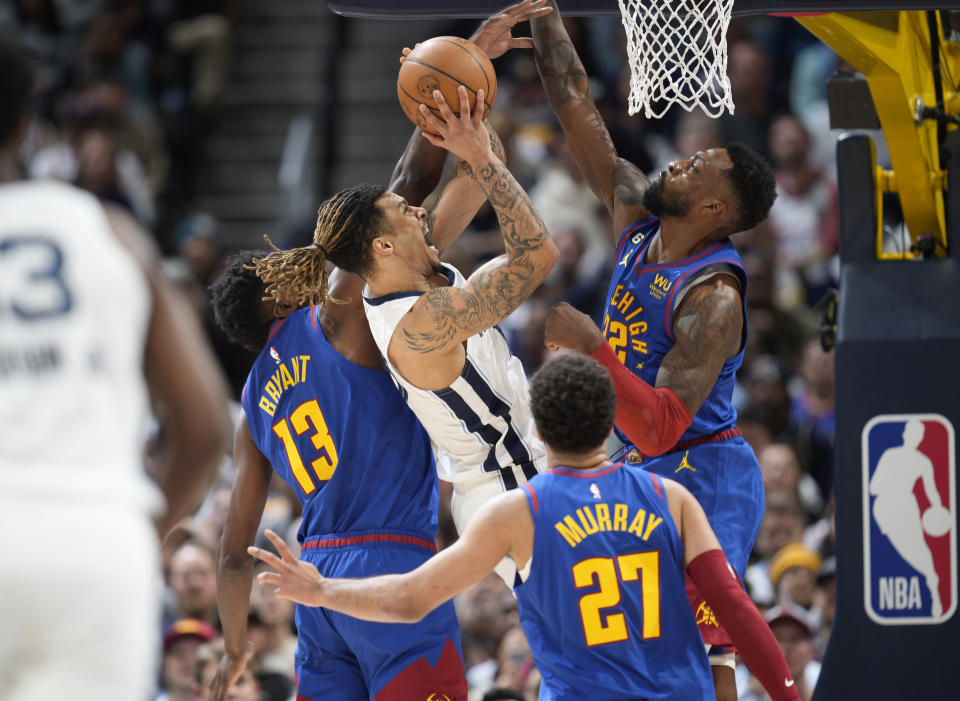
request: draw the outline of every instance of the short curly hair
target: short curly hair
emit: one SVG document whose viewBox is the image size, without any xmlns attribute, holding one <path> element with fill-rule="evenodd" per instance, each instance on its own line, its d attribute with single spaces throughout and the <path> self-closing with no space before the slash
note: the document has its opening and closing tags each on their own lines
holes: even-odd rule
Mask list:
<svg viewBox="0 0 960 701">
<path fill-rule="evenodd" d="M 731 143 L 725 148 L 734 165 L 723 172 L 737 200 L 738 215 L 732 226 L 732 233 L 751 229 L 766 218 L 777 196 L 775 178 L 771 166 L 764 158 L 748 147 L 740 143 Z"/>
<path fill-rule="evenodd" d="M 590 357 L 577 354 L 564 354 L 550 361 L 539 369 L 531 379 L 531 409 L 541 438 L 552 450 L 567 453 L 586 453 L 603 444 L 609 435 L 615 420 L 616 398 L 613 382 L 607 370 Z"/>
<path fill-rule="evenodd" d="M 253 268 L 253 258 L 264 258 L 268 252 L 264 250 L 246 250 L 231 256 L 227 261 L 224 273 L 209 289 L 211 305 L 216 322 L 229 340 L 251 351 L 260 352 L 266 343 L 272 321 L 262 318 L 261 307 L 266 287 Z"/>
</svg>

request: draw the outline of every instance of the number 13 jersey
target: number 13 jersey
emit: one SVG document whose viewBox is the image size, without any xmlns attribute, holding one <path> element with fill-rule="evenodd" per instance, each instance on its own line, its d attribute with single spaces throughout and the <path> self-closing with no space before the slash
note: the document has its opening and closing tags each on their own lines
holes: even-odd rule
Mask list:
<svg viewBox="0 0 960 701">
<path fill-rule="evenodd" d="M 437 529 L 438 484 L 431 446 L 427 434 L 400 396 L 387 372 L 363 367 L 341 356 L 326 340 L 319 322 L 319 306 L 297 310 L 273 326 L 265 346 L 254 363 L 242 393 L 242 405 L 254 443 L 296 494 L 303 506 L 303 522 L 298 537 L 348 533 L 397 533 L 433 542 Z"/>
<path fill-rule="evenodd" d="M 714 698 L 713 684 L 704 647 L 685 592 L 682 544 L 667 505 L 662 479 L 643 470 L 625 467 L 620 463 L 591 472 L 555 467 L 523 485 L 534 524 L 533 554 L 523 583 L 515 587 L 521 623 L 544 681 L 539 699 L 590 699 L 594 701 L 638 698 L 683 701 L 705 701 Z"/>
</svg>

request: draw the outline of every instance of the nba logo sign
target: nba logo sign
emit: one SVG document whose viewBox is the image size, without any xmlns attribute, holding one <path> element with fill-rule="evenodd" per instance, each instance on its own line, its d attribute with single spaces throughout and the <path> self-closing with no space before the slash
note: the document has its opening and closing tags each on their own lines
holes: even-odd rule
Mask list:
<svg viewBox="0 0 960 701">
<path fill-rule="evenodd" d="M 954 429 L 948 418 L 935 414 L 878 415 L 868 422 L 862 433 L 865 602 L 867 615 L 875 622 L 884 625 L 941 623 L 951 617 L 957 605 L 955 470 Z"/>
</svg>

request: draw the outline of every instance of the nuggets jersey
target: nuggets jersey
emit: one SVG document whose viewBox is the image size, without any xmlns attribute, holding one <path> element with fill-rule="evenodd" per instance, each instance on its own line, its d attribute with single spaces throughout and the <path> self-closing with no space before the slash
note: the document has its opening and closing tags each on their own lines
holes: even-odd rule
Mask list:
<svg viewBox="0 0 960 701">
<path fill-rule="evenodd" d="M 368 297 L 369 288 L 365 288 L 364 305 L 371 331 L 396 383 L 411 408 L 423 424 L 437 448 L 437 467 L 441 479 L 452 482 L 457 486 L 499 480 L 503 489 L 512 489 L 529 479 L 545 466 L 545 451 L 536 434 L 529 403 L 528 383 L 521 362 L 512 354 L 500 329 L 495 327 L 472 336 L 466 343 L 466 360 L 461 374 L 449 387 L 438 390 L 419 389 L 404 379 L 388 360 L 388 347 L 396 326 L 423 293 L 419 292 L 395 293 L 378 297 Z M 443 264 L 451 286 L 464 287 L 467 281 L 453 266 Z"/>
<path fill-rule="evenodd" d="M 649 217 L 626 228 L 619 243 L 615 267 L 609 287 L 603 322 L 603 334 L 624 365 L 651 386 L 655 386 L 657 374 L 664 357 L 676 342 L 673 330 L 673 315 L 688 285 L 703 280 L 705 275 L 715 270 L 736 275 L 743 300 L 746 293 L 746 277 L 739 254 L 729 240 L 718 242 L 697 254 L 675 262 L 663 264 L 644 264 L 644 258 L 651 242 L 659 232 L 659 218 Z M 740 351 L 724 363 L 717 381 L 687 430 L 680 438 L 681 442 L 712 435 L 729 429 L 735 424 L 736 412 L 731 403 L 734 384 L 734 377 L 742 362 L 743 344 Z M 746 338 L 746 312 L 744 307 L 744 325 L 743 338 Z M 618 431 L 621 440 L 629 441 Z"/>
<path fill-rule="evenodd" d="M 714 692 L 706 654 L 684 589 L 683 547 L 668 508 L 665 491 L 659 477 L 617 464 L 592 472 L 553 467 L 524 486 L 534 527 L 533 552 L 526 581 L 515 587 L 521 623 L 543 680 L 539 699 L 606 699 L 713 700 Z"/>
<path fill-rule="evenodd" d="M 253 365 L 242 394 L 242 403 L 253 441 L 279 474 L 295 492 L 303 505 L 303 521 L 299 535 L 301 544 L 306 536 L 344 533 L 397 532 L 433 542 L 437 528 L 437 478 L 428 436 L 400 396 L 386 372 L 356 365 L 339 354 L 326 340 L 319 322 L 319 307 L 300 309 L 274 325 L 264 349 Z"/>
<path fill-rule="evenodd" d="M 34 181 L 0 185 L 0 396 L 0 496 L 13 500 L 35 496 L 43 500 L 66 495 L 73 501 L 109 501 L 147 508 L 155 494 L 144 474 L 144 431 L 148 408 L 143 369 L 145 342 L 151 309 L 150 288 L 137 262 L 111 229 L 102 206 L 92 195 L 66 184 L 49 181 Z"/>
</svg>

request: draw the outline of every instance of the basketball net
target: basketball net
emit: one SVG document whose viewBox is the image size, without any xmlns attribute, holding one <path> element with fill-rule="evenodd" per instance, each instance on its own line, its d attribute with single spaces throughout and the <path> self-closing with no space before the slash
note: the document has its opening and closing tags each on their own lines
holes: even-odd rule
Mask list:
<svg viewBox="0 0 960 701">
<path fill-rule="evenodd" d="M 727 70 L 727 51 L 726 36 L 732 12 L 733 0 L 618 0 L 626 34 L 631 73 L 628 113 L 633 116 L 642 109 L 646 118 L 661 118 L 674 103 L 690 112 L 698 105 L 710 117 L 719 117 L 726 109 L 732 114 L 734 110 Z"/>
</svg>

